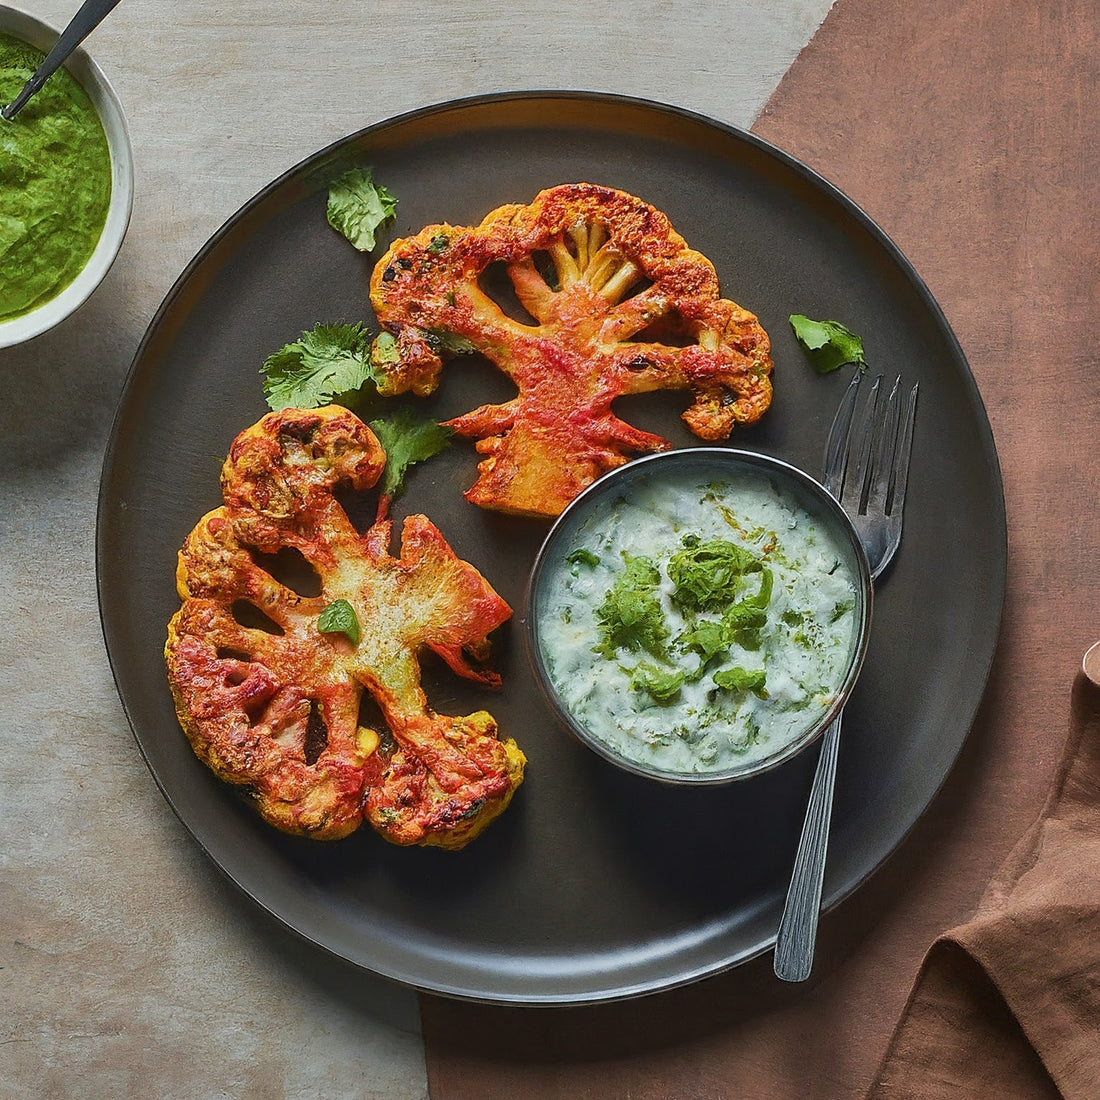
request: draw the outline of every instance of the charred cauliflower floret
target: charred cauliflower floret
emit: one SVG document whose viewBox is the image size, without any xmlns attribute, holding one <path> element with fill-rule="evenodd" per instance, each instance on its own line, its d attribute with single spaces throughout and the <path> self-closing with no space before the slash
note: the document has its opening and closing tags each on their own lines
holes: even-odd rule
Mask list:
<svg viewBox="0 0 1100 1100">
<path fill-rule="evenodd" d="M 612 413 L 612 401 L 621 395 L 664 389 L 691 390 L 695 400 L 682 416 L 691 431 L 708 442 L 727 438 L 735 424 L 755 422 L 771 401 L 770 341 L 754 315 L 720 296 L 716 273 L 708 258 L 689 248 L 661 211 L 622 191 L 581 183 L 543 190 L 530 205 L 507 205 L 494 210 L 476 228 L 430 225 L 414 237 L 397 240 L 373 270 L 370 299 L 383 332 L 371 350 L 383 395 L 410 392 L 422 396 L 434 391 L 445 356 L 475 351 L 487 357 L 517 385 L 517 397 L 501 405 L 487 405 L 448 422 L 457 433 L 472 438 L 485 457 L 466 499 L 484 507 L 516 514 L 553 516 L 602 473 L 636 454 L 667 449 L 668 441 L 630 426 Z M 515 320 L 484 286 L 491 265 L 502 267 L 529 319 Z"/>
<path fill-rule="evenodd" d="M 500 741 L 493 718 L 483 711 L 459 718 L 432 711 L 421 686 L 418 653 L 430 647 L 458 674 L 496 688 L 500 677 L 485 667 L 489 635 L 512 611 L 474 567 L 458 559 L 437 528 L 424 516 L 412 515 L 404 521 L 399 557 L 390 555 L 391 525 L 384 507 L 366 534 L 357 532 L 333 492 L 340 485 L 366 490 L 377 482 L 387 457 L 370 429 L 346 409 L 328 408 L 271 413 L 235 438 L 222 473 L 223 506 L 205 516 L 192 531 L 179 555 L 177 586 L 183 604 L 169 625 L 165 657 L 177 714 L 196 754 L 222 779 L 246 789 L 264 819 L 287 832 L 330 840 L 350 834 L 366 819 L 392 843 L 461 848 L 505 808 L 523 776 L 525 758 L 513 741 Z M 320 594 L 304 595 L 273 577 L 272 557 L 292 548 L 316 573 Z M 347 601 L 360 627 L 359 638 L 319 629 L 319 617 L 335 601 Z M 389 729 L 377 730 L 359 724 L 362 692 L 374 698 Z"/>
</svg>

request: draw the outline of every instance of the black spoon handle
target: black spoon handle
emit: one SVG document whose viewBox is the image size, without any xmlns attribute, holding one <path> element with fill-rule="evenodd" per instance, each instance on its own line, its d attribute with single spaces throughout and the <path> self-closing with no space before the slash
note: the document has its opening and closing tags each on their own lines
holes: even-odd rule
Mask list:
<svg viewBox="0 0 1100 1100">
<path fill-rule="evenodd" d="M 8 105 L 0 109 L 0 117 L 11 120 L 31 97 L 39 91 L 48 79 L 61 65 L 76 47 L 89 35 L 121 0 L 86 0 L 80 8 L 36 71 L 24 86 L 17 97 Z"/>
</svg>

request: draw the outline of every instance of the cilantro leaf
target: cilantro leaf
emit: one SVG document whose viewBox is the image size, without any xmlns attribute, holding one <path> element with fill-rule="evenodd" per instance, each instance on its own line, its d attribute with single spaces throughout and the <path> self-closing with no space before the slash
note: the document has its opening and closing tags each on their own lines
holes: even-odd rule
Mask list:
<svg viewBox="0 0 1100 1100">
<path fill-rule="evenodd" d="M 800 314 L 792 314 L 788 319 L 797 338 L 807 351 L 812 364 L 819 373 L 828 373 L 847 363 L 863 366 L 865 362 L 862 338 L 835 320 L 816 321 Z"/>
<path fill-rule="evenodd" d="M 366 382 L 373 382 L 375 377 L 370 361 L 367 335 L 361 323 L 346 325 L 318 325 L 267 357 L 261 369 L 264 378 L 263 387 L 269 405 L 275 412 L 289 407 L 314 408 L 333 403 L 346 403 Z"/>
<path fill-rule="evenodd" d="M 318 618 L 318 630 L 323 633 L 343 633 L 357 647 L 361 637 L 361 628 L 356 612 L 350 603 L 344 599 L 339 599 L 329 604 L 323 609 Z"/>
<path fill-rule="evenodd" d="M 419 416 L 408 408 L 400 408 L 388 419 L 372 421 L 370 426 L 388 455 L 380 490 L 392 500 L 401 492 L 407 467 L 433 456 L 449 446 L 454 431 L 436 422 Z"/>
<path fill-rule="evenodd" d="M 331 183 L 327 203 L 327 220 L 332 227 L 342 234 L 360 251 L 369 252 L 375 247 L 375 231 L 383 222 L 395 215 L 397 200 L 385 187 L 374 184 L 371 169 L 350 169 Z"/>
</svg>

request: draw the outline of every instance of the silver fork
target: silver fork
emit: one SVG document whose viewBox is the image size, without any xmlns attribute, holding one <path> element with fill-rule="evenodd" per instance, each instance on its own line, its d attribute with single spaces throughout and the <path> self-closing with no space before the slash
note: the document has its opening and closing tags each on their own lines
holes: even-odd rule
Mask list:
<svg viewBox="0 0 1100 1100">
<path fill-rule="evenodd" d="M 916 384 L 904 395 L 900 376 L 884 398 L 881 375 L 875 377 L 857 416 L 863 372 L 857 369 L 836 413 L 825 448 L 823 482 L 849 514 L 867 553 L 873 578 L 877 579 L 896 553 L 900 540 L 918 388 Z M 825 731 L 777 939 L 773 969 L 779 978 L 792 982 L 805 980 L 811 973 L 819 918 L 842 718 L 839 714 Z"/>
</svg>

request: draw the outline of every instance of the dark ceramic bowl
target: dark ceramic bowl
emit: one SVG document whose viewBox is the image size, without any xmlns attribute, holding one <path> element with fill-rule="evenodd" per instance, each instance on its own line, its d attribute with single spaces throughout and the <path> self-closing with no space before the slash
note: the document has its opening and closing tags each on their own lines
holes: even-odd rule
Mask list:
<svg viewBox="0 0 1100 1100">
<path fill-rule="evenodd" d="M 563 727 L 601 757 L 634 774 L 672 783 L 698 785 L 722 784 L 760 774 L 790 759 L 811 744 L 839 713 L 856 682 L 868 644 L 873 597 L 869 565 L 855 528 L 839 504 L 818 481 L 793 466 L 762 454 L 723 448 L 704 447 L 675 450 L 640 458 L 605 475 L 578 496 L 557 519 L 535 559 L 526 596 L 525 633 L 528 655 L 539 687 Z M 827 708 L 816 710 L 804 725 L 761 752 L 718 770 L 672 771 L 635 759 L 615 749 L 573 711 L 563 699 L 547 667 L 547 652 L 551 645 L 542 624 L 555 566 L 567 558 L 577 544 L 579 532 L 599 524 L 611 500 L 626 497 L 644 485 L 660 491 L 662 482 L 682 479 L 685 474 L 698 477 L 700 484 L 730 478 L 766 485 L 789 497 L 831 536 L 855 590 L 853 637 L 841 680 Z M 593 652 L 593 661 L 606 660 Z"/>
</svg>

